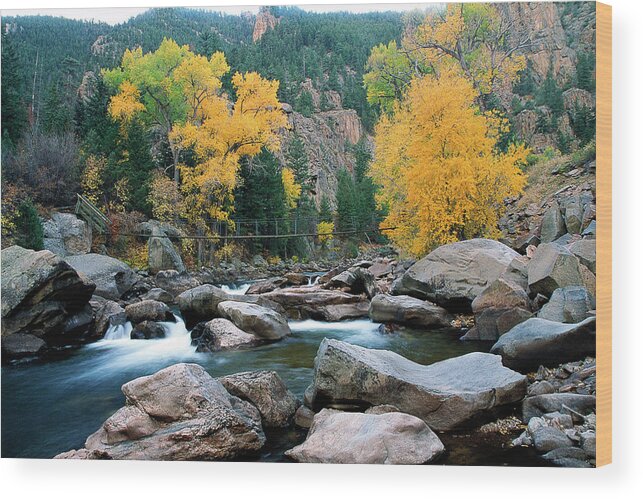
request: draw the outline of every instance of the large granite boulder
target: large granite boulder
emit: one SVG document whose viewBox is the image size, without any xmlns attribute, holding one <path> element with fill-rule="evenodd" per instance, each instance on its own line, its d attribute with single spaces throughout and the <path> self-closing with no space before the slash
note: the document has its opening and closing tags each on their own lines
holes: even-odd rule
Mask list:
<svg viewBox="0 0 643 499">
<path fill-rule="evenodd" d="M 266 299 L 278 303 L 284 308 L 289 318 L 296 319 L 312 319 L 326 321 L 334 321 L 351 318 L 364 317 L 368 315 L 369 303 L 363 297 L 337 290 L 328 290 L 307 286 L 306 287 L 277 289 L 262 296 Z"/>
<path fill-rule="evenodd" d="M 426 328 L 443 328 L 450 327 L 450 323 L 451 317 L 447 311 L 441 307 L 425 301 L 409 296 L 401 295 L 395 296 L 380 294 L 372 298 L 369 310 L 369 316 L 373 322 L 386 323 L 394 323 L 413 327 Z"/>
<path fill-rule="evenodd" d="M 459 428 L 477 418 L 486 416 L 495 407 L 516 402 L 525 395 L 527 384 L 526 377 L 503 366 L 499 356 L 482 353 L 473 353 L 425 366 L 417 364 L 391 351 L 369 349 L 336 340 L 323 339 L 316 357 L 313 383 L 308 389 L 310 404 L 313 408 L 330 407 L 349 407 L 364 409 L 374 405 L 391 404 L 401 411 L 422 418 L 432 429 L 449 430 Z"/>
<path fill-rule="evenodd" d="M 44 249 L 49 250 L 61 257 L 72 255 L 85 254 L 91 252 L 92 236 L 92 232 L 90 226 L 84 221 L 77 218 L 74 214 L 60 213 L 54 213 L 51 219 L 43 222 Z"/>
<path fill-rule="evenodd" d="M 47 250 L 35 252 L 15 245 L 2 250 L 1 256 L 2 328 L 3 351 L 8 355 L 15 350 L 41 352 L 41 343 L 28 337 L 19 337 L 21 341 L 13 340 L 16 348 L 5 349 L 4 342 L 11 335 L 19 333 L 41 338 L 48 343 L 54 341 L 58 344 L 67 342 L 65 332 L 80 333 L 69 329 L 69 323 L 72 318 L 85 310 L 95 288 L 94 284 L 85 279 L 63 260 Z M 68 340 L 78 340 L 77 336 Z"/>
<path fill-rule="evenodd" d="M 472 309 L 475 319 L 475 326 L 462 338 L 469 340 L 473 339 L 482 340 L 495 340 L 518 324 L 532 316 L 530 300 L 524 289 L 514 281 L 502 277 L 489 284 L 472 302 Z"/>
<path fill-rule="evenodd" d="M 79 273 L 83 274 L 96 285 L 95 294 L 111 300 L 116 300 L 120 298 L 135 285 L 138 279 L 136 273 L 126 264 L 114 258 L 104 255 L 90 253 L 83 255 L 75 255 L 66 257 L 65 261 L 70 265 Z"/>
<path fill-rule="evenodd" d="M 595 302 L 593 296 L 589 293 L 587 289 L 581 286 L 567 286 L 569 287 L 559 288 L 554 291 L 548 303 L 546 303 L 538 313 L 538 317 L 552 321 L 568 323 L 578 323 L 590 316 L 590 311 L 595 310 Z"/>
<path fill-rule="evenodd" d="M 409 268 L 395 288 L 395 294 L 406 294 L 431 301 L 449 310 L 468 310 L 472 301 L 478 296 L 487 285 L 499 277 L 507 268 L 513 259 L 519 256 L 517 252 L 499 242 L 486 239 L 474 239 L 441 246 Z"/>
<path fill-rule="evenodd" d="M 491 353 L 502 356 L 503 364 L 513 369 L 517 369 L 524 372 L 534 369 L 541 365 L 552 366 L 571 361 L 580 360 L 587 356 L 594 356 L 596 352 L 596 317 L 590 317 L 578 324 L 567 324 L 555 322 L 540 318 L 532 318 L 516 326 L 510 331 L 501 336 L 491 349 Z"/>
<path fill-rule="evenodd" d="M 562 236 L 567 232 L 564 219 L 561 213 L 560 206 L 555 200 L 553 205 L 546 211 L 541 222 L 540 233 L 540 239 L 541 243 L 550 243 Z"/>
<path fill-rule="evenodd" d="M 134 324 L 137 324 L 144 321 L 168 321 L 175 322 L 175 317 L 167 305 L 161 302 L 153 300 L 145 300 L 125 306 L 125 311 L 127 319 Z"/>
<path fill-rule="evenodd" d="M 108 300 L 99 296 L 93 296 L 89 303 L 93 310 L 94 318 L 93 332 L 96 337 L 101 338 L 105 335 L 110 326 L 122 325 L 125 324 L 126 320 L 125 310 L 117 303 L 111 300 Z"/>
<path fill-rule="evenodd" d="M 157 286 L 165 290 L 175 297 L 186 291 L 197 287 L 202 284 L 196 277 L 184 272 L 179 272 L 176 270 L 164 270 L 157 273 L 154 278 Z"/>
<path fill-rule="evenodd" d="M 243 331 L 236 326 L 229 320 L 221 318 L 216 318 L 207 322 L 203 322 L 196 325 L 191 332 L 192 345 L 196 347 L 196 351 L 202 353 L 239 349 L 256 345 L 260 341 L 258 337 Z"/>
<path fill-rule="evenodd" d="M 154 274 L 162 270 L 174 270 L 181 272 L 185 272 L 185 266 L 180 256 L 165 232 L 155 226 L 152 230 L 151 236 L 148 241 L 148 267 L 150 272 Z"/>
<path fill-rule="evenodd" d="M 68 452 L 57 457 L 82 458 L 88 454 L 100 452 L 103 458 L 139 460 L 211 460 L 234 459 L 255 453 L 264 445 L 265 440 L 259 412 L 250 404 L 230 395 L 219 381 L 211 377 L 202 367 L 195 364 L 175 364 L 152 375 L 138 378 L 122 386 L 122 390 L 126 398 L 126 405 L 106 420 L 97 432 L 89 436 L 85 443 L 85 452 Z"/>
<path fill-rule="evenodd" d="M 44 352 L 47 348 L 47 344 L 43 339 L 33 335 L 25 333 L 16 333 L 2 337 L 1 345 L 2 351 L 2 356 L 11 359 L 17 359 L 25 357 L 29 357 L 38 355 Z"/>
<path fill-rule="evenodd" d="M 577 286 L 583 284 L 578 259 L 565 247 L 555 243 L 548 243 L 539 245 L 534 253 L 528 265 L 528 284 L 529 288 L 532 293 L 539 293 L 548 297 L 558 288 L 569 286 Z"/>
<path fill-rule="evenodd" d="M 285 317 L 278 313 L 270 309 L 255 304 L 232 301 L 224 301 L 218 304 L 218 311 L 221 316 L 228 319 L 245 332 L 250 333 L 261 339 L 270 340 L 278 340 L 291 334 L 290 328 Z"/>
<path fill-rule="evenodd" d="M 262 422 L 265 427 L 287 427 L 293 423 L 295 412 L 300 404 L 296 397 L 289 390 L 276 372 L 272 371 L 249 371 L 226 376 L 218 379 L 230 394 L 249 402 L 259 410 L 262 418 Z"/>
<path fill-rule="evenodd" d="M 374 414 L 348 413 L 324 409 L 315 416 L 306 439 L 303 443 L 286 452 L 287 456 L 298 462 L 313 463 L 358 464 L 422 464 L 432 462 L 445 451 L 443 444 L 425 422 L 414 416 L 397 412 L 392 412 L 378 415 Z"/>
</svg>

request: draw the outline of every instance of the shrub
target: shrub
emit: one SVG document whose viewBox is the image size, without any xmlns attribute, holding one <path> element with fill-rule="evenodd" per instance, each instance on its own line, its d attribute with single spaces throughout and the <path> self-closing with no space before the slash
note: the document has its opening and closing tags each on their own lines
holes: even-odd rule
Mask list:
<svg viewBox="0 0 643 499">
<path fill-rule="evenodd" d="M 15 225 L 16 235 L 16 243 L 22 247 L 38 251 L 44 249 L 43 230 L 42 224 L 37 209 L 31 200 L 27 199 L 20 204 L 18 208 L 18 214 Z"/>
</svg>

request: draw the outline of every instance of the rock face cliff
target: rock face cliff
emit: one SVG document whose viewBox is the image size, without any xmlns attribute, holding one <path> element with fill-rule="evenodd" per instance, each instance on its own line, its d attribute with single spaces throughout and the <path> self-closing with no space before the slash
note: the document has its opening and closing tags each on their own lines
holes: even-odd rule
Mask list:
<svg viewBox="0 0 643 499">
<path fill-rule="evenodd" d="M 268 30 L 273 29 L 279 24 L 280 18 L 275 17 L 267 8 L 262 8 L 257 15 L 255 22 L 252 38 L 255 43 L 261 39 L 262 37 Z"/>
<path fill-rule="evenodd" d="M 334 208 L 338 172 L 344 168 L 352 173 L 355 165 L 355 156 L 351 148 L 363 139 L 370 143 L 370 137 L 367 135 L 356 110 L 343 108 L 339 93 L 332 91 L 318 92 L 308 80 L 301 85 L 302 89 L 309 92 L 312 97 L 314 112 L 309 116 L 293 111 L 292 106 L 283 103 L 283 109 L 288 114 L 289 129 L 283 132 L 283 147 L 278 157 L 282 165 L 287 164 L 287 146 L 295 136 L 303 142 L 309 166 L 309 173 L 313 184 L 312 193 L 319 208 L 322 197 L 326 197 Z M 321 101 L 325 101 L 325 110 L 321 110 L 320 105 Z"/>
</svg>

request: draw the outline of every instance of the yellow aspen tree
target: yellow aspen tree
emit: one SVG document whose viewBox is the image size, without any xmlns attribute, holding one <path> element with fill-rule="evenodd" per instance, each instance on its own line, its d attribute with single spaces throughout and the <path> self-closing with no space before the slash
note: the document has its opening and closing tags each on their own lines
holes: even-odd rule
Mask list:
<svg viewBox="0 0 643 499">
<path fill-rule="evenodd" d="M 368 173 L 379 188 L 376 199 L 389 212 L 381 226 L 398 227 L 388 234 L 399 247 L 416 256 L 422 256 L 438 245 L 478 236 L 493 237 L 498 235 L 497 222 L 504 208 L 504 198 L 518 194 L 522 190 L 525 180 L 519 167 L 526 159 L 529 150 L 521 145 L 513 145 L 504 153 L 495 149 L 500 133 L 506 129 L 506 120 L 489 113 L 482 113 L 474 103 L 478 94 L 471 81 L 454 70 L 444 70 L 439 77 L 429 75 L 413 80 L 404 98 L 395 104 L 392 114 L 381 118 L 375 130 L 375 158 Z"/>
</svg>

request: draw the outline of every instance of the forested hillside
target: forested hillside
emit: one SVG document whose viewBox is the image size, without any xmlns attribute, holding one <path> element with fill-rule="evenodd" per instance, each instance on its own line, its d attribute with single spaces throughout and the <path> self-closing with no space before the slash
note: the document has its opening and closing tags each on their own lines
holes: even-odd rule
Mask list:
<svg viewBox="0 0 643 499">
<path fill-rule="evenodd" d="M 458 8 L 448 13 L 312 13 L 296 8 L 269 7 L 256 14 L 229 15 L 192 9 L 153 9 L 117 26 L 41 16 L 2 19 L 3 244 L 11 242 L 34 212 L 72 204 L 81 191 L 112 219 L 115 232 L 125 232 L 147 217 L 185 225 L 185 230 L 203 235 L 245 231 L 262 234 L 293 230 L 357 231 L 363 240 L 379 224 L 404 226 L 393 239 L 400 247 L 422 254 L 438 243 L 479 234 L 495 235 L 504 197 L 516 196 L 525 182 L 501 180 L 508 190 L 494 189 L 495 197 L 475 215 L 459 204 L 448 208 L 431 192 L 409 196 L 396 177 L 393 159 L 435 154 L 418 130 L 400 125 L 415 115 L 413 95 L 432 94 L 438 103 L 460 87 L 461 106 L 472 106 L 471 125 L 480 112 L 493 114 L 498 121 L 464 133 L 469 138 L 494 132 L 494 141 L 476 152 L 485 159 L 475 175 L 489 168 L 497 175 L 498 154 L 509 154 L 511 166 L 521 161 L 524 167 L 590 146 L 594 136 L 594 14 L 592 4 L 571 3 L 527 8 L 518 4 Z M 311 248 L 300 239 L 246 243 L 244 249 L 284 255 L 310 255 Z M 442 76 L 444 61 L 464 72 L 468 84 Z M 241 109 L 250 96 L 266 116 L 258 118 Z M 407 214 L 431 211 L 418 226 Z M 440 75 L 440 86 L 433 88 L 421 78 Z M 438 184 L 444 182 L 439 156 L 435 161 Z M 461 189 L 457 192 L 479 208 L 476 198 Z M 187 77 L 198 83 L 187 89 Z M 436 215 L 447 208 L 450 216 Z M 469 220 L 464 227 L 456 217 Z M 411 205 L 398 202 L 415 198 Z M 408 150 L 411 139 L 419 142 Z"/>
</svg>

